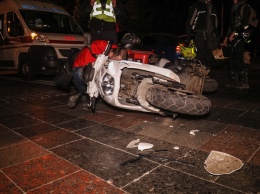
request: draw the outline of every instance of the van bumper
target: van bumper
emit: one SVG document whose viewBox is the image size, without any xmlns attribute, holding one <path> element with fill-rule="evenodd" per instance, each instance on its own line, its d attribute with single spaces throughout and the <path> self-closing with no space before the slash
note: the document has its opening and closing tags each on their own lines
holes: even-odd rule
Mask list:
<svg viewBox="0 0 260 194">
<path fill-rule="evenodd" d="M 33 66 L 34 71 L 39 74 L 48 75 L 52 75 L 56 74 L 58 68 L 62 62 L 63 61 L 67 58 L 59 59 L 57 54 L 55 50 L 52 46 L 31 46 L 28 51 L 28 56 L 30 61 Z"/>
</svg>

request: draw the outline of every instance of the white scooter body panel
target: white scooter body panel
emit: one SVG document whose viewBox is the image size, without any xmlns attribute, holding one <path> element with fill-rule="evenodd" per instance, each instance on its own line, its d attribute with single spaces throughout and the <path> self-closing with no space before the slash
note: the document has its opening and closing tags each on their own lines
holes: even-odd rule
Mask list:
<svg viewBox="0 0 260 194">
<path fill-rule="evenodd" d="M 180 82 L 180 78 L 173 72 L 171 70 L 165 69 L 151 65 L 135 62 L 122 60 L 122 61 L 111 60 L 105 68 L 104 64 L 99 71 L 96 78 L 95 79 L 96 83 L 98 86 L 99 93 L 104 100 L 108 103 L 116 107 L 122 108 L 124 109 L 140 111 L 147 112 L 153 112 L 153 111 L 146 109 L 139 105 L 131 104 L 128 105 L 120 103 L 118 99 L 120 89 L 122 69 L 126 68 L 131 69 L 135 69 L 142 70 L 159 74 L 168 77 L 174 81 L 179 82 Z M 104 94 L 102 90 L 102 86 L 101 86 L 103 78 L 107 72 L 110 75 L 114 78 L 114 90 L 113 94 L 109 95 Z"/>
</svg>

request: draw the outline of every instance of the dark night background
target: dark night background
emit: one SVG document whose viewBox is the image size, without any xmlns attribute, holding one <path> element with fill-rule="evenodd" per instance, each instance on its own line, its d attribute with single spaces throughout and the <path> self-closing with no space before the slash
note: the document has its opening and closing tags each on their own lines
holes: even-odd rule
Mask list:
<svg viewBox="0 0 260 194">
<path fill-rule="evenodd" d="M 178 35 L 183 35 L 184 33 L 185 23 L 188 15 L 189 7 L 195 0 L 117 0 L 117 6 L 119 13 L 117 16 L 117 21 L 121 31 L 126 32 L 133 32 L 137 34 L 143 34 L 151 32 L 157 32 L 173 34 Z M 89 0 L 53 0 L 53 2 L 61 6 L 67 10 L 78 22 L 84 31 L 84 32 L 88 32 L 88 25 L 89 15 L 91 8 L 89 4 Z M 229 15 L 233 1 L 231 0 L 213 0 L 213 2 L 217 8 L 218 12 L 219 22 L 219 31 L 221 35 L 224 35 L 227 30 L 227 26 L 229 21 Z M 256 11 L 259 19 L 259 3 L 256 3 L 260 0 L 249 0 L 248 3 L 254 7 Z"/>
</svg>

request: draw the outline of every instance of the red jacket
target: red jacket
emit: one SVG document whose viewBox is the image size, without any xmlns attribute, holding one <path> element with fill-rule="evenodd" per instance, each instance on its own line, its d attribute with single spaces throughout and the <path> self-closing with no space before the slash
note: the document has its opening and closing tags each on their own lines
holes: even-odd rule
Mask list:
<svg viewBox="0 0 260 194">
<path fill-rule="evenodd" d="M 91 43 L 91 50 L 87 47 L 83 48 L 79 54 L 78 55 L 74 62 L 73 67 L 74 68 L 79 67 L 83 67 L 89 64 L 90 63 L 94 62 L 97 59 L 92 55 L 95 55 L 102 54 L 104 51 L 108 43 L 108 41 L 102 40 L 96 40 Z M 112 45 L 112 48 L 117 48 L 117 45 Z"/>
</svg>

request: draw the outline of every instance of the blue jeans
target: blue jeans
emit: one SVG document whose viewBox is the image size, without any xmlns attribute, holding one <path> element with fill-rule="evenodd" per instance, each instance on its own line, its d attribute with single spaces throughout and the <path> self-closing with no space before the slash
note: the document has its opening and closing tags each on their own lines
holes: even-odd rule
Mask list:
<svg viewBox="0 0 260 194">
<path fill-rule="evenodd" d="M 84 94 L 85 94 L 87 89 L 83 81 L 83 71 L 84 67 L 76 67 L 78 68 L 73 68 L 73 76 L 72 80 L 78 90 L 79 93 Z"/>
</svg>

